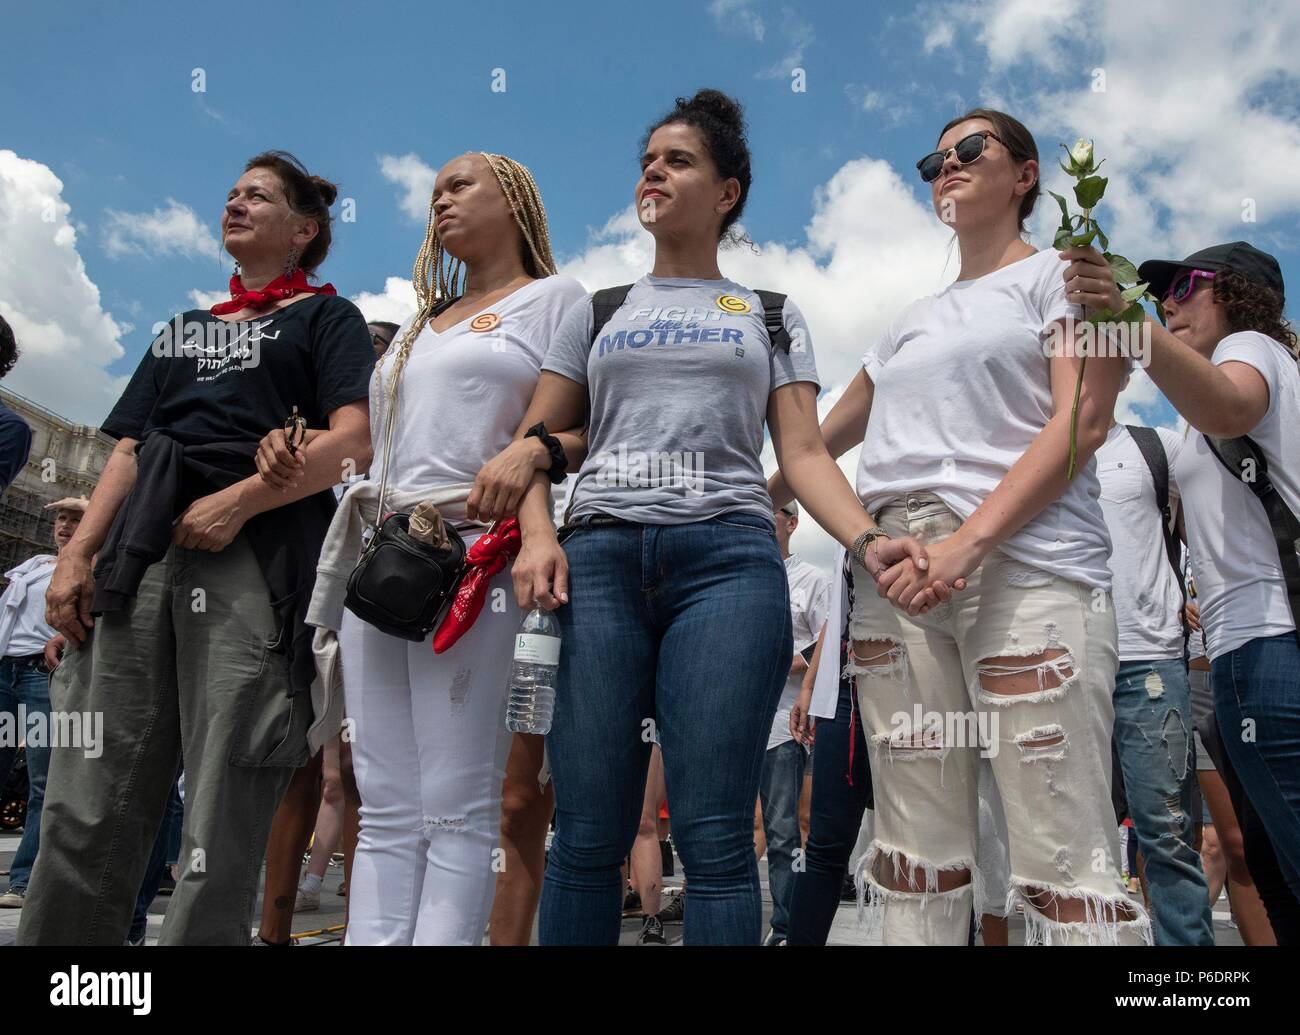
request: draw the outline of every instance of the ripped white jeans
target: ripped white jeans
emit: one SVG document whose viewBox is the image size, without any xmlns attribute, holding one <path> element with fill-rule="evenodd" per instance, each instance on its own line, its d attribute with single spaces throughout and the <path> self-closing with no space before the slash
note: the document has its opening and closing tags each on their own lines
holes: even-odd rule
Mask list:
<svg viewBox="0 0 1300 1035">
<path fill-rule="evenodd" d="M 1012 559 L 995 549 L 951 601 L 913 619 L 879 596 L 870 577 L 856 564 L 850 673 L 854 674 L 876 788 L 877 823 L 871 847 L 857 869 L 859 892 L 870 922 L 882 924 L 885 944 L 966 944 L 973 902 L 984 901 L 977 844 L 980 753 L 987 756 L 1006 817 L 1011 874 L 1006 911 L 1022 904 L 1030 944 L 1149 944 L 1152 932 L 1147 914 L 1128 898 L 1120 877 L 1117 833 L 1110 796 L 1113 681 L 1118 667 L 1116 623 L 1109 596 Z M 920 492 L 884 507 L 875 520 L 895 538 L 909 534 L 931 545 L 951 535 L 961 522 L 936 496 Z"/>
<path fill-rule="evenodd" d="M 510 594 L 505 610 L 494 611 L 492 591 L 473 627 L 444 655 L 434 655 L 430 642 L 415 643 L 388 636 L 346 611 L 339 639 L 354 769 L 362 805 L 360 834 L 349 887 L 348 944 L 479 945 L 486 927 L 497 877 L 494 854 L 499 842 L 502 785 L 511 736 L 504 725 L 507 688 L 518 614 Z M 492 589 L 509 585 L 504 573 L 492 579 Z"/>
</svg>

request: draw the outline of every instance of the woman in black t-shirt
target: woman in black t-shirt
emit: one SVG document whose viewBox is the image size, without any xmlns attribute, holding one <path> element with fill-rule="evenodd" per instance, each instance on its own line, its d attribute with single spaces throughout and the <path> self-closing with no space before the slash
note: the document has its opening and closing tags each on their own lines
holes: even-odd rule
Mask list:
<svg viewBox="0 0 1300 1035">
<path fill-rule="evenodd" d="M 257 877 L 273 814 L 295 768 L 307 761 L 313 664 L 304 616 L 319 550 L 335 504 L 330 488 L 344 473 L 369 467 L 368 390 L 375 355 L 364 319 L 353 304 L 306 280 L 328 253 L 334 187 L 280 151 L 252 158 L 228 194 L 221 220 L 224 247 L 239 262 L 228 303 L 180 314 L 161 328 L 102 430 L 119 439 L 77 533 L 62 555 L 47 595 L 47 620 L 67 638 L 70 652 L 51 680 L 54 707 L 93 717 L 94 743 L 54 754 L 47 789 L 48 823 L 17 938 L 21 944 L 123 944 L 153 839 L 184 749 L 186 802 L 179 882 L 161 934 L 164 943 L 247 944 Z M 254 458 L 263 435 L 294 418 L 296 474 L 276 485 L 259 477 Z"/>
</svg>

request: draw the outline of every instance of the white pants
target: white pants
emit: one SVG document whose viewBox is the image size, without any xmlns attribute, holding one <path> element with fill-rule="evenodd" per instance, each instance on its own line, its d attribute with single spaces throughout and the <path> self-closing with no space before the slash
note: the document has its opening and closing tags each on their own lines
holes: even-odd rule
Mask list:
<svg viewBox="0 0 1300 1035">
<path fill-rule="evenodd" d="M 490 910 L 496 879 L 502 785 L 510 741 L 504 719 L 513 637 L 520 617 L 507 588 L 508 577 L 504 572 L 493 579 L 486 604 L 472 628 L 443 656 L 434 655 L 430 641 L 414 643 L 386 635 L 346 611 L 339 639 L 354 770 L 361 801 L 359 839 L 349 887 L 348 944 L 480 945 Z"/>
<path fill-rule="evenodd" d="M 859 888 L 888 944 L 966 944 L 972 906 L 989 909 L 984 881 L 997 867 L 979 865 L 979 769 L 983 752 L 1004 811 L 1011 874 L 996 877 L 1010 886 L 1004 914 L 1019 901 L 1024 907 L 1028 944 L 1149 944 L 1152 929 L 1144 909 L 1129 900 L 1120 878 L 1118 847 L 1110 795 L 1110 757 L 1117 630 L 1109 595 L 1017 562 L 995 549 L 971 577 L 966 590 L 919 618 L 911 618 L 877 595 L 870 576 L 856 566 L 850 671 L 854 675 L 875 784 L 876 824 L 872 846 L 858 868 Z M 910 534 L 931 545 L 954 533 L 960 521 L 936 496 L 920 492 L 882 509 L 876 521 L 896 539 Z M 1081 900 L 1086 920 L 1060 921 L 1034 906 L 1033 901 Z M 966 870 L 971 877 L 948 890 L 939 890 L 939 874 Z M 1028 690 L 1013 693 L 1001 679 L 1036 672 Z M 985 827 L 991 832 L 1000 824 L 991 812 Z M 891 887 L 880 882 L 892 870 Z"/>
</svg>

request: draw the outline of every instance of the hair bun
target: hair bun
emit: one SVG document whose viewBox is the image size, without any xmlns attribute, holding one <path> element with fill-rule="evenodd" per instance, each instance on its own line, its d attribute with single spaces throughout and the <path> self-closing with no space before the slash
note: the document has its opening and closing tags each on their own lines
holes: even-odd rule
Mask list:
<svg viewBox="0 0 1300 1035">
<path fill-rule="evenodd" d="M 337 197 L 338 189 L 335 184 L 321 177 L 313 175 L 309 178 L 319 192 L 324 203 L 327 207 L 333 205 Z"/>
<path fill-rule="evenodd" d="M 707 88 L 697 91 L 691 99 L 677 98 L 676 103 L 679 111 L 692 111 L 708 115 L 735 129 L 739 132 L 743 132 L 744 126 L 743 108 L 736 100 L 716 89 Z"/>
</svg>

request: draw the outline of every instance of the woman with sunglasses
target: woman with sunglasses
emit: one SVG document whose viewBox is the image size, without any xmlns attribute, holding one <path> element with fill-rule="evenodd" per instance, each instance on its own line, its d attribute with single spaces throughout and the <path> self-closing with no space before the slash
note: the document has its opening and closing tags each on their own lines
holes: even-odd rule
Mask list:
<svg viewBox="0 0 1300 1035">
<path fill-rule="evenodd" d="M 351 302 L 307 281 L 329 253 L 335 187 L 280 151 L 252 157 L 229 192 L 221 217 L 222 244 L 239 263 L 228 301 L 179 315 L 157 335 L 102 429 L 119 440 L 47 593 L 48 618 L 70 644 L 50 688 L 56 708 L 103 717 L 102 757 L 75 750 L 56 752 L 50 772 L 41 847 L 18 937 L 22 944 L 122 944 L 184 747 L 185 803 L 179 877 L 160 942 L 247 945 L 259 871 L 273 816 L 294 771 L 307 761 L 314 667 L 305 611 L 321 546 L 336 504 L 331 489 L 348 463 L 369 463 L 367 387 L 374 360 L 364 318 Z M 309 434 L 293 485 L 273 486 L 260 477 L 254 456 L 267 429 L 286 423 Z"/>
<path fill-rule="evenodd" d="M 888 944 L 966 944 L 973 902 L 981 903 L 977 847 L 980 752 L 987 754 L 1007 818 L 1012 904 L 1024 907 L 1027 942 L 1082 944 L 1150 942 L 1150 920 L 1124 893 L 1109 791 L 1113 683 L 1118 664 L 1116 622 L 1110 605 L 1109 540 L 1100 508 L 1092 455 L 1106 436 L 1124 366 L 1121 360 L 1088 361 L 1079 399 L 1077 474 L 1068 479 L 1072 405 L 1079 368 L 1071 325 L 1078 308 L 1067 303 L 1055 251 L 1037 252 L 1021 235 L 1039 192 L 1037 148 L 1024 125 L 1003 112 L 976 108 L 943 126 L 936 151 L 917 163 L 937 215 L 955 229 L 962 267 L 955 283 L 906 307 L 864 354 L 863 367 L 823 422 L 822 435 L 836 457 L 862 443 L 856 489 L 885 532 L 921 538 L 931 559 L 923 578 L 965 588 L 948 602 L 919 615 L 915 564 L 906 559 L 880 577 L 881 594 L 856 592 L 851 620 L 852 662 L 876 783 L 877 824 L 871 847 L 859 866 L 858 885 Z M 777 478 L 770 487 L 778 506 L 790 492 Z"/>
<path fill-rule="evenodd" d="M 1274 848 L 1290 894 L 1278 893 L 1262 873 L 1254 875 L 1280 945 L 1300 942 L 1300 800 L 1300 632 L 1283 562 L 1266 507 L 1251 490 L 1265 461 L 1276 504 L 1300 519 L 1300 380 L 1296 334 L 1284 317 L 1285 289 L 1277 259 L 1241 241 L 1206 248 L 1180 261 L 1150 260 L 1139 266 L 1139 275 L 1163 301 L 1164 327 L 1146 317 L 1140 327 L 1149 342 L 1148 374 L 1193 429 L 1177 458 L 1175 475 L 1181 489 L 1221 744 Z M 1072 300 L 1118 312 L 1124 308 L 1103 257 L 1090 248 L 1062 253 L 1066 288 Z M 1245 435 L 1254 446 L 1257 458 L 1220 460 L 1230 441 Z M 1300 525 L 1292 525 L 1284 549 L 1292 550 Z M 1267 858 L 1267 851 L 1253 853 L 1247 844 L 1247 859 Z"/>
<path fill-rule="evenodd" d="M 767 738 L 793 653 L 786 580 L 759 458 L 766 419 L 781 465 L 810 514 L 874 571 L 904 556 L 925 557 L 915 541 L 874 541 L 873 525 L 822 444 L 816 428 L 816 372 L 806 326 L 794 303 L 785 302 L 779 326 L 769 333 L 758 294 L 722 276 L 718 264 L 719 242 L 732 237 L 751 185 L 750 158 L 739 104 L 715 90 L 703 90 L 652 125 L 644 141 L 636 200 L 642 224 L 655 240 L 655 263 L 597 333 L 590 298 L 571 308 L 552 342 L 528 417 L 555 428 L 577 427 L 589 412 L 589 440 L 559 546 L 544 481 L 536 479 L 519 512 L 524 544 L 513 571 L 519 605 L 558 609 L 563 641 L 556 683 L 554 724 L 546 740 L 556 792 L 557 826 L 542 892 L 539 938 L 543 944 L 617 944 L 623 891 L 619 868 L 637 835 L 652 741 L 659 735 L 677 846 L 691 891 L 683 935 L 689 944 L 760 944 L 762 918 L 751 822 Z"/>
</svg>

